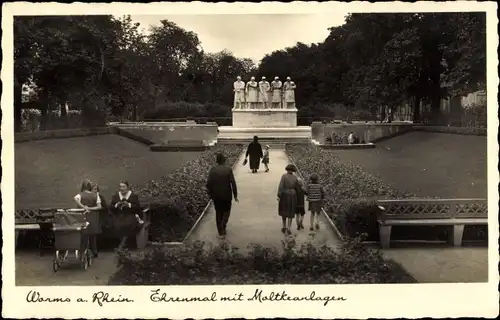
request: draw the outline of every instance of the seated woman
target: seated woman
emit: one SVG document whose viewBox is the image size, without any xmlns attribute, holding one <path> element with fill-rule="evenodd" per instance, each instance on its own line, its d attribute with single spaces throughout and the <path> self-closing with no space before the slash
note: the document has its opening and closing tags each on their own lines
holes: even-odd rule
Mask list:
<svg viewBox="0 0 500 320">
<path fill-rule="evenodd" d="M 115 235 L 121 239 L 119 249 L 123 249 L 124 248 L 129 237 L 136 235 L 140 226 L 143 222 L 140 217 L 141 209 L 138 194 L 133 193 L 128 182 L 126 181 L 121 181 L 119 187 L 119 191 L 113 195 L 111 202 L 109 207 L 113 217 L 113 227 Z"/>
<path fill-rule="evenodd" d="M 97 235 L 102 232 L 101 227 L 99 215 L 100 211 L 102 208 L 102 204 L 100 196 L 94 191 L 92 185 L 90 181 L 86 179 L 82 183 L 81 188 L 81 192 L 74 197 L 74 199 L 78 206 L 88 211 L 87 216 L 87 221 L 89 222 L 89 226 L 87 228 L 87 233 L 89 236 L 89 245 L 94 257 L 98 257 L 97 239 Z"/>
</svg>

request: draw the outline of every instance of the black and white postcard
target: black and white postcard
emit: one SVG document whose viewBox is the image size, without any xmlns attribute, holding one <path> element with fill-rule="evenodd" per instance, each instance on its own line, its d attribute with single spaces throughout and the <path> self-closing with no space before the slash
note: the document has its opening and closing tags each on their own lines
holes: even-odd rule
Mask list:
<svg viewBox="0 0 500 320">
<path fill-rule="evenodd" d="M 3 316 L 7 318 L 314 318 L 497 317 L 499 312 L 498 275 L 498 45 L 496 2 L 350 2 L 174 3 L 4 3 L 2 10 L 2 223 L 3 243 L 2 282 Z"/>
</svg>

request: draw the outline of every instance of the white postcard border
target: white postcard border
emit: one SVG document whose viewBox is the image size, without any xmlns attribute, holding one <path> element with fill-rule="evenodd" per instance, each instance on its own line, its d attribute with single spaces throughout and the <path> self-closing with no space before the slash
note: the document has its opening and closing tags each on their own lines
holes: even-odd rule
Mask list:
<svg viewBox="0 0 500 320">
<path fill-rule="evenodd" d="M 2 281 L 3 316 L 13 318 L 35 317 L 88 318 L 222 318 L 241 317 L 336 318 L 455 317 L 465 316 L 492 317 L 498 315 L 498 221 L 498 181 L 498 106 L 497 97 L 499 80 L 497 72 L 498 62 L 497 50 L 498 44 L 496 2 L 451 1 L 406 3 L 398 2 L 373 3 L 363 2 L 339 3 L 317 3 L 309 2 L 248 4 L 244 3 L 156 3 L 144 4 L 114 3 L 108 4 L 8 3 L 3 5 L 2 24 L 3 33 L 2 44 L 3 56 L 2 73 L 3 93 L 1 101 L 3 116 L 1 135 L 3 142 L 2 157 L 3 181 L 2 186 L 3 214 L 2 218 L 3 246 Z M 489 252 L 489 282 L 478 284 L 423 284 L 407 285 L 403 284 L 387 285 L 323 285 L 173 286 L 151 287 L 142 286 L 104 287 L 15 287 L 14 267 L 14 156 L 13 117 L 13 15 L 116 14 L 229 14 L 269 14 L 274 13 L 327 14 L 334 11 L 357 12 L 432 12 L 487 11 L 487 42 L 488 146 Z M 313 290 L 316 296 L 328 296 L 345 297 L 346 301 L 331 301 L 324 307 L 321 302 L 225 302 L 153 303 L 150 299 L 150 291 L 157 288 L 172 296 L 210 296 L 216 291 L 217 297 L 228 296 L 241 292 L 249 299 L 258 288 L 265 293 L 285 290 L 289 296 L 308 296 Z M 78 297 L 91 300 L 93 293 L 104 291 L 115 297 L 121 296 L 133 299 L 135 303 L 114 303 L 102 305 L 75 302 Z M 72 303 L 26 303 L 26 295 L 31 290 L 39 291 L 43 296 L 71 297 Z"/>
</svg>

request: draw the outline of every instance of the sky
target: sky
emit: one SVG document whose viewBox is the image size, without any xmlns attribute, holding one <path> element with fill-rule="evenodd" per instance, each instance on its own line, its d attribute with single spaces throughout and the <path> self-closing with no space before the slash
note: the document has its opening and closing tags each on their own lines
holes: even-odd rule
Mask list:
<svg viewBox="0 0 500 320">
<path fill-rule="evenodd" d="M 237 58 L 250 58 L 257 63 L 262 59 L 265 54 L 278 50 L 293 46 L 298 42 L 308 44 L 322 42 L 329 34 L 328 27 L 343 25 L 347 12 L 337 12 L 325 14 L 256 14 L 172 15 L 131 15 L 132 20 L 139 23 L 146 34 L 151 25 L 159 25 L 161 20 L 169 20 L 186 30 L 195 32 L 198 36 L 205 52 L 214 53 L 225 49 L 232 52 Z"/>
</svg>

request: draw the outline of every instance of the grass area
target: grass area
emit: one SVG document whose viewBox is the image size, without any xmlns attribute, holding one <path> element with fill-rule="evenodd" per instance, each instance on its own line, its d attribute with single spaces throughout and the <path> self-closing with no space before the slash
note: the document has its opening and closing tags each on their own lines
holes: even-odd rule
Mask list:
<svg viewBox="0 0 500 320">
<path fill-rule="evenodd" d="M 367 172 L 377 176 L 390 186 L 400 191 L 413 193 L 422 197 L 459 198 L 487 198 L 487 137 L 423 132 L 412 132 L 378 143 L 376 149 L 358 150 L 327 150 L 331 155 L 337 157 L 343 162 L 350 162 L 361 167 Z"/>
<path fill-rule="evenodd" d="M 150 152 L 147 146 L 117 135 L 101 135 L 95 136 L 62 139 L 44 140 L 16 143 L 15 148 L 15 201 L 17 209 L 25 209 L 56 206 L 61 207 L 74 207 L 73 196 L 79 191 L 81 180 L 87 178 L 99 183 L 103 195 L 108 200 L 117 187 L 120 180 L 127 180 L 133 185 L 140 185 L 174 171 L 186 162 L 197 158 L 202 152 L 171 152 L 156 153 Z"/>
<path fill-rule="evenodd" d="M 352 237 L 363 233 L 367 233 L 367 240 L 379 240 L 376 216 L 378 210 L 373 200 L 380 199 L 397 199 L 417 197 L 428 198 L 464 198 L 487 197 L 486 160 L 486 137 L 455 135 L 438 133 L 412 132 L 386 141 L 377 145 L 377 149 L 369 150 L 345 150 L 341 151 L 304 146 L 287 146 L 287 151 L 299 168 L 306 179 L 313 173 L 318 174 L 326 192 L 325 210 L 343 234 Z M 391 240 L 446 240 L 449 228 L 442 226 L 400 226 L 392 230 Z M 464 233 L 464 240 L 479 240 L 483 241 L 487 239 L 487 226 L 466 226 Z"/>
</svg>

